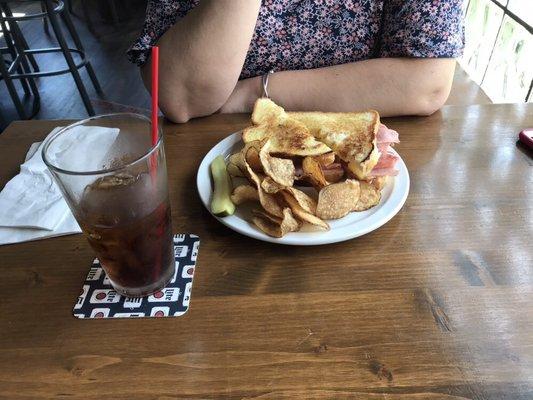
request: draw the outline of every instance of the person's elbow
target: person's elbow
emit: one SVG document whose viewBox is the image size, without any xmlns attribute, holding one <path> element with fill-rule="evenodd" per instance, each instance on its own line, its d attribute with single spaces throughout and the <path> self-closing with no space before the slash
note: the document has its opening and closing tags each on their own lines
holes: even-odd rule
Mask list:
<svg viewBox="0 0 533 400">
<path fill-rule="evenodd" d="M 201 117 L 210 115 L 218 111 L 227 99 L 229 90 L 211 81 L 197 80 L 190 79 L 185 81 L 175 81 L 171 84 L 159 88 L 159 108 L 165 117 L 172 122 L 177 123 L 184 123 L 193 118 Z M 143 79 L 148 90 L 150 90 L 150 86 L 146 75 L 143 72 Z"/>
<path fill-rule="evenodd" d="M 167 120 L 174 123 L 184 123 L 188 122 L 191 118 L 195 118 L 187 105 L 174 102 L 170 102 L 165 100 L 160 100 L 159 104 L 159 108 Z"/>
<path fill-rule="evenodd" d="M 174 123 L 185 123 L 194 118 L 213 114 L 216 110 L 207 109 L 203 107 L 194 107 L 178 95 L 176 95 L 172 100 L 162 99 L 159 103 L 159 107 L 165 118 Z"/>
<path fill-rule="evenodd" d="M 162 94 L 160 97 L 159 105 L 160 109 L 167 119 L 175 123 L 184 123 L 193 118 L 201 117 L 210 115 L 219 110 L 224 103 L 225 98 L 216 87 L 206 88 L 198 88 L 196 89 L 183 88 Z"/>
<path fill-rule="evenodd" d="M 428 116 L 439 110 L 446 102 L 450 94 L 455 66 L 455 61 L 448 59 L 426 60 L 421 70 L 416 74 L 418 77 L 415 84 L 411 86 L 410 94 L 413 114 L 423 116 Z"/>
<path fill-rule="evenodd" d="M 422 116 L 429 116 L 441 109 L 446 102 L 450 93 L 450 87 L 444 84 L 443 85 L 431 87 L 429 90 L 422 91 L 417 97 L 415 102 L 416 106 L 416 110 L 415 114 Z"/>
</svg>

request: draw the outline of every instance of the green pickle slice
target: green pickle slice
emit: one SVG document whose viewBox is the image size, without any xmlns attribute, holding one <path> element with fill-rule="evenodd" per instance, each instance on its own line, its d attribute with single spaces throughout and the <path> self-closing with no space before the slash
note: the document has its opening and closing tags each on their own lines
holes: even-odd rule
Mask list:
<svg viewBox="0 0 533 400">
<path fill-rule="evenodd" d="M 231 179 L 228 173 L 224 157 L 220 155 L 214 159 L 210 165 L 210 168 L 213 179 L 214 185 L 213 195 L 211 203 L 211 212 L 217 216 L 221 217 L 233 215 L 235 211 L 235 206 L 231 200 L 231 187 L 232 189 Z"/>
</svg>

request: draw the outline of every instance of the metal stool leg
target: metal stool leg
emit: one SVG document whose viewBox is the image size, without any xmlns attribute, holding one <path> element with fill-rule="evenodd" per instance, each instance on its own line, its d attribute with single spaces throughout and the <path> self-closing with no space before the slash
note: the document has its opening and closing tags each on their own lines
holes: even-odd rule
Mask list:
<svg viewBox="0 0 533 400">
<path fill-rule="evenodd" d="M 33 97 L 33 102 L 31 114 L 28 118 L 29 119 L 33 118 L 38 112 L 40 108 L 40 95 L 38 89 L 36 85 L 33 77 L 26 78 L 29 83 L 30 90 Z M 22 71 L 31 72 L 27 58 L 26 59 L 27 54 L 24 53 L 21 58 Z M 25 80 L 22 77 L 21 80 Z"/>
<path fill-rule="evenodd" d="M 68 66 L 79 92 L 88 114 L 92 117 L 95 113 L 89 98 L 85 87 L 82 81 L 78 70 L 77 69 L 74 61 L 64 37 L 57 16 L 53 11 L 54 7 L 51 0 L 44 0 L 46 5 L 51 25 Z"/>
<path fill-rule="evenodd" d="M 70 17 L 67 12 L 62 12 L 62 18 L 75 44 L 77 49 L 81 51 L 85 54 L 85 51 L 83 45 L 75 28 Z M 98 94 L 102 95 L 103 93 L 101 87 L 94 71 L 90 62 L 87 62 L 86 67 L 88 73 L 92 83 L 94 87 Z"/>
<path fill-rule="evenodd" d="M 17 55 L 17 51 L 14 40 L 11 34 L 7 28 L 6 22 L 0 16 L 0 26 L 2 30 L 8 51 L 11 56 L 12 60 L 16 60 L 15 59 Z M 26 79 L 21 79 L 20 82 L 26 95 L 30 95 L 30 90 Z M 23 73 L 22 67 L 20 65 L 17 69 L 17 73 Z M 0 5 L 0 12 L 2 12 L 2 9 Z M 0 61 L 4 62 L 3 57 Z M 25 72 L 30 72 L 29 70 Z"/>
<path fill-rule="evenodd" d="M 43 17 L 43 28 L 47 36 L 48 35 L 49 37 L 50 33 L 48 23 L 48 21 L 46 17 Z M 45 7 L 43 3 L 41 1 L 40 6 L 41 4 L 41 11 L 44 12 L 45 12 Z"/>
<path fill-rule="evenodd" d="M 21 78 L 13 79 L 2 56 L 0 55 L 0 74 L 6 82 L 6 85 L 16 109 L 21 119 L 28 119 L 32 118 L 38 113 L 40 106 L 40 96 L 33 77 Z M 0 24 L 8 50 L 12 58 L 13 63 L 18 55 L 20 61 L 17 70 L 17 74 L 31 73 L 32 72 L 29 66 L 26 52 L 19 40 L 18 34 L 20 31 L 11 32 L 8 28 L 7 22 L 4 18 L 0 17 Z M 27 115 L 14 84 L 14 80 L 19 80 L 23 88 L 26 96 L 33 95 L 33 103 L 31 115 Z M 5 4 L 0 4 L 0 11 L 6 15 L 11 11 L 4 8 Z"/>
<path fill-rule="evenodd" d="M 23 105 L 20 100 L 18 93 L 15 87 L 14 83 L 9 74 L 3 58 L 2 57 L 0 64 L 0 74 L 5 82 L 7 88 L 13 103 L 14 104 L 18 114 L 21 119 L 27 119 L 27 117 Z"/>
<path fill-rule="evenodd" d="M 6 123 L 6 119 L 3 114 L 1 108 L 0 111 L 0 129 L 2 129 L 3 131 L 4 126 Z"/>
<path fill-rule="evenodd" d="M 16 21 L 11 20 L 13 21 L 9 21 L 9 24 L 12 35 L 15 36 L 15 40 L 22 45 L 25 50 L 29 50 L 29 46 L 23 34 Z M 39 72 L 39 67 L 33 55 L 27 54 L 28 59 L 30 62 L 35 72 Z M 8 17 L 14 17 L 7 3 L 2 3 L 2 7 L 4 14 Z"/>
<path fill-rule="evenodd" d="M 37 87 L 33 78 L 34 77 L 29 77 L 28 79 L 30 88 L 33 95 L 33 99 L 32 112 L 30 118 L 34 118 L 37 113 L 39 112 L 40 108 L 40 95 Z M 22 61 L 24 69 L 25 69 L 29 71 L 29 68 L 28 63 L 26 59 L 23 59 Z"/>
</svg>

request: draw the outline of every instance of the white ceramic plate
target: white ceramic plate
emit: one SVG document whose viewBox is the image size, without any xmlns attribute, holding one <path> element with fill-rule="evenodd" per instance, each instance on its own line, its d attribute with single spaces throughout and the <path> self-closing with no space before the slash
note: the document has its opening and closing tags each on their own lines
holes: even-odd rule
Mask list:
<svg viewBox="0 0 533 400">
<path fill-rule="evenodd" d="M 251 221 L 251 207 L 242 205 L 238 207 L 234 215 L 222 218 L 214 216 L 220 222 L 239 233 L 259 240 L 286 245 L 319 245 L 340 242 L 361 236 L 377 229 L 386 223 L 400 211 L 408 195 L 410 183 L 408 171 L 401 157 L 397 163 L 399 174 L 395 177 L 389 177 L 386 185 L 382 191 L 381 203 L 367 211 L 359 212 L 353 212 L 338 220 L 327 221 L 330 226 L 330 231 L 319 231 L 305 225 L 301 232 L 290 232 L 282 238 L 274 238 L 265 234 L 248 221 Z M 212 193 L 212 180 L 210 174 L 210 165 L 214 158 L 221 154 L 225 158 L 241 149 L 243 145 L 240 132 L 236 132 L 221 141 L 209 151 L 202 161 L 197 174 L 197 187 L 202 203 L 210 212 L 210 204 Z"/>
</svg>

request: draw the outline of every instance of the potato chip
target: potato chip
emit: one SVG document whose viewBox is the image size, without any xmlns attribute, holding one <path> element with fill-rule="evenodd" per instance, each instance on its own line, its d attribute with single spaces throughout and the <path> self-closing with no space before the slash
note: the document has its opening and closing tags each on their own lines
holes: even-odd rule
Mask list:
<svg viewBox="0 0 533 400">
<path fill-rule="evenodd" d="M 258 191 L 260 202 L 263 207 L 266 211 L 272 215 L 279 216 L 283 215 L 282 214 L 282 210 L 275 197 L 269 194 L 264 192 L 262 189 L 258 189 Z"/>
<path fill-rule="evenodd" d="M 254 147 L 250 147 L 246 153 L 246 160 L 247 162 L 253 170 L 257 172 L 261 172 L 263 171 L 263 167 L 260 160 L 259 155 L 259 151 Z"/>
<path fill-rule="evenodd" d="M 330 153 L 325 153 L 320 155 L 314 156 L 313 157 L 320 165 L 322 167 L 326 167 L 334 163 L 335 159 L 335 153 L 333 152 L 328 152 Z"/>
<path fill-rule="evenodd" d="M 254 210 L 252 219 L 253 223 L 269 236 L 280 238 L 290 232 L 298 231 L 301 225 L 293 216 L 290 208 L 283 208 L 283 217 L 281 218 L 274 217 L 258 210 Z"/>
<path fill-rule="evenodd" d="M 285 234 L 281 230 L 281 226 L 264 217 L 263 215 L 253 215 L 252 220 L 253 224 L 259 228 L 263 232 L 269 236 L 277 238 L 281 238 Z"/>
<path fill-rule="evenodd" d="M 360 196 L 360 186 L 358 181 L 354 180 L 346 180 L 345 182 L 333 184 L 325 187 L 319 192 L 318 202 L 316 214 L 318 217 L 326 220 L 342 218 L 350 212 L 355 209 Z"/>
<path fill-rule="evenodd" d="M 262 181 L 261 185 L 264 191 L 271 194 L 275 194 L 281 191 L 286 191 L 290 193 L 301 207 L 307 212 L 313 214 L 316 212 L 316 208 L 317 204 L 315 200 L 304 192 L 300 190 L 293 187 L 286 187 L 279 184 L 274 181 L 269 177 L 267 177 Z"/>
<path fill-rule="evenodd" d="M 290 193 L 284 191 L 280 192 L 286 202 L 290 207 L 295 217 L 299 219 L 304 222 L 307 222 L 311 224 L 319 227 L 325 230 L 329 230 L 329 226 L 327 223 L 316 216 L 308 212 L 300 206 L 298 202 Z"/>
<path fill-rule="evenodd" d="M 377 189 L 371 184 L 365 181 L 360 181 L 360 196 L 358 201 L 353 211 L 363 211 L 369 209 L 373 207 L 379 203 L 381 198 L 381 192 Z"/>
<path fill-rule="evenodd" d="M 264 179 L 261 173 L 253 171 L 254 170 L 250 168 L 252 167 L 247 163 L 246 156 L 243 156 L 244 162 L 244 167 L 243 171 L 245 175 L 251 183 L 257 187 L 261 183 L 262 179 Z"/>
<path fill-rule="evenodd" d="M 326 167 L 321 167 L 325 178 L 328 183 L 336 183 L 340 181 L 344 178 L 345 174 L 345 173 L 344 169 L 340 163 L 334 163 L 332 164 L 331 164 Z"/>
<path fill-rule="evenodd" d="M 302 164 L 304 179 L 310 183 L 319 191 L 324 187 L 329 184 L 325 178 L 324 174 L 318 162 L 314 158 L 310 157 L 305 157 Z"/>
<path fill-rule="evenodd" d="M 252 215 L 260 217 L 267 220 L 272 223 L 277 225 L 281 225 L 282 222 L 282 218 L 270 215 L 261 210 L 255 209 L 253 210 L 252 211 Z"/>
<path fill-rule="evenodd" d="M 241 150 L 242 155 L 245 156 L 249 150 L 249 149 L 253 148 L 254 149 L 258 152 L 261 150 L 262 146 L 263 143 L 261 141 L 257 140 L 246 143 L 244 146 Z"/>
<path fill-rule="evenodd" d="M 231 195 L 231 199 L 234 204 L 239 205 L 249 201 L 259 201 L 259 197 L 258 190 L 252 186 L 248 185 L 238 185 L 233 191 Z"/>
<path fill-rule="evenodd" d="M 236 165 L 232 163 L 228 163 L 227 166 L 227 170 L 230 176 L 233 177 L 244 177 L 244 173 Z"/>
<path fill-rule="evenodd" d="M 244 176 L 244 172 L 245 168 L 244 163 L 244 156 L 242 152 L 238 152 L 229 156 L 228 161 L 228 172 L 233 176 L 240 176 Z M 239 175 L 239 171 L 240 171 L 240 175 Z"/>
<path fill-rule="evenodd" d="M 269 130 L 267 126 L 255 126 L 255 125 L 243 129 L 242 138 L 244 143 L 249 143 L 253 141 L 262 141 L 270 136 Z"/>
<path fill-rule="evenodd" d="M 261 184 L 261 180 L 259 177 L 251 168 L 245 161 L 245 173 L 250 181 L 255 185 L 258 191 L 259 200 L 263 208 L 270 214 L 275 216 L 282 217 L 283 215 L 282 209 L 273 195 L 267 193 L 262 189 Z"/>
<path fill-rule="evenodd" d="M 386 183 L 388 177 L 386 176 L 379 176 L 381 177 L 376 177 L 373 179 L 372 179 L 370 183 L 378 190 L 382 190 Z"/>
<path fill-rule="evenodd" d="M 267 176 L 266 178 L 262 180 L 261 185 L 263 189 L 266 193 L 273 194 L 277 193 L 285 188 L 285 186 L 281 185 L 276 182 L 271 178 Z"/>
<path fill-rule="evenodd" d="M 302 225 L 293 215 L 293 214 L 290 208 L 284 208 L 283 211 L 283 218 L 281 226 L 282 232 L 294 232 L 299 231 Z"/>
<path fill-rule="evenodd" d="M 292 187 L 288 187 L 284 189 L 291 194 L 297 202 L 299 206 L 307 212 L 312 214 L 316 213 L 317 202 L 313 198 L 309 196 L 304 192 L 298 189 Z"/>
<path fill-rule="evenodd" d="M 265 173 L 277 183 L 284 186 L 291 186 L 294 184 L 295 168 L 292 160 L 273 157 L 269 154 L 270 146 L 270 139 L 263 146 L 259 154 L 260 160 Z"/>
</svg>

